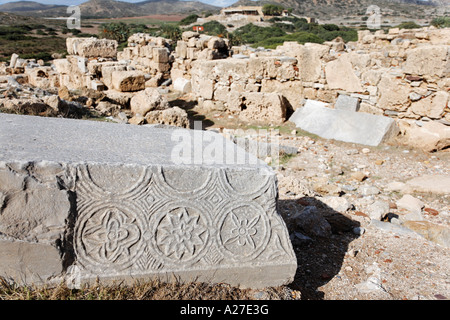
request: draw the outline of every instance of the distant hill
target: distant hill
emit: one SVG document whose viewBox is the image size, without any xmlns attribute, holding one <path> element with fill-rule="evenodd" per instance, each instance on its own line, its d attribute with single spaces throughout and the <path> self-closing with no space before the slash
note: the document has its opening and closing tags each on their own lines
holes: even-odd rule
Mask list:
<svg viewBox="0 0 450 320">
<path fill-rule="evenodd" d="M 0 5 L 0 11 L 5 12 L 12 12 L 31 11 L 46 10 L 58 8 L 64 8 L 67 6 L 61 5 L 47 5 L 32 1 L 20 1 L 16 2 L 11 2 Z"/>
<path fill-rule="evenodd" d="M 400 16 L 410 19 L 426 19 L 445 14 L 442 8 L 447 8 L 447 14 L 450 14 L 450 0 L 331 0 L 262 0 L 258 1 L 246 0 L 239 0 L 231 6 L 248 5 L 262 5 L 268 3 L 279 4 L 287 8 L 292 8 L 294 13 L 321 19 L 351 16 L 364 16 L 368 7 L 372 5 L 377 5 L 381 8 L 383 15 Z M 87 18 L 114 18 L 163 14 L 185 14 L 209 11 L 217 12 L 222 8 L 195 1 L 167 0 L 150 0 L 134 3 L 111 0 L 90 0 L 80 5 L 82 17 Z M 67 6 L 53 5 L 47 5 L 32 1 L 19 1 L 0 5 L 0 12 L 8 12 L 27 16 L 40 17 L 60 17 L 67 16 Z"/>
<path fill-rule="evenodd" d="M 36 17 L 32 17 L 24 16 L 6 12 L 0 12 L 0 25 L 8 26 L 21 25 L 27 25 L 36 24 L 47 25 L 58 24 L 58 21 L 45 19 L 41 19 Z"/>
<path fill-rule="evenodd" d="M 231 6 L 248 5 L 261 5 L 270 3 L 282 5 L 286 8 L 292 8 L 294 13 L 317 18 L 328 18 L 341 16 L 358 15 L 365 15 L 367 8 L 371 5 L 378 5 L 385 14 L 394 15 L 409 17 L 412 19 L 419 18 L 429 18 L 436 15 L 443 15 L 443 7 L 447 8 L 447 14 L 450 13 L 450 0 L 429 0 L 425 1 L 419 0 L 262 0 L 258 1 L 246 0 L 240 0 Z"/>
<path fill-rule="evenodd" d="M 80 5 L 81 13 L 82 17 L 87 18 L 112 18 L 140 16 L 159 14 L 166 14 L 189 13 L 208 11 L 216 12 L 221 8 L 200 2 L 196 1 L 164 0 L 149 0 L 136 3 L 132 3 L 112 0 L 90 0 Z M 68 16 L 67 11 L 67 6 L 47 5 L 32 1 L 21 1 L 19 2 L 12 2 L 0 5 L 0 12 L 8 12 L 23 15 L 37 17 L 57 17 Z"/>
</svg>

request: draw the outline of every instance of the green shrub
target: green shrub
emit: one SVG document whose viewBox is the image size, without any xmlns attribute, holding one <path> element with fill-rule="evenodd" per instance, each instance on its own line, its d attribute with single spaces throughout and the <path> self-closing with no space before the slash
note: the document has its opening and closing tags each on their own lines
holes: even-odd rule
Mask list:
<svg viewBox="0 0 450 320">
<path fill-rule="evenodd" d="M 180 28 L 176 25 L 170 24 L 162 24 L 160 28 L 156 35 L 164 37 L 164 38 L 168 38 L 174 41 L 180 40 L 182 32 Z"/>
<path fill-rule="evenodd" d="M 11 41 L 26 40 L 30 38 L 30 37 L 20 34 L 10 34 L 3 36 L 3 39 Z"/>
<path fill-rule="evenodd" d="M 326 24 L 322 25 L 322 28 L 326 30 L 327 31 L 336 31 L 340 30 L 339 26 L 338 26 L 334 24 Z"/>
<path fill-rule="evenodd" d="M 421 28 L 421 26 L 412 21 L 406 21 L 408 22 L 403 22 L 395 27 L 403 29 L 410 29 Z"/>
<path fill-rule="evenodd" d="M 262 10 L 265 16 L 266 15 L 273 16 L 277 16 L 281 15 L 284 9 L 284 7 L 280 5 L 270 4 L 265 4 L 264 6 L 263 4 Z"/>
<path fill-rule="evenodd" d="M 242 39 L 243 43 L 253 44 L 259 42 L 272 38 L 278 37 L 282 37 L 286 35 L 286 32 L 275 26 L 267 27 L 260 27 L 253 24 L 248 24 L 244 26 L 237 29 L 234 34 Z"/>
<path fill-rule="evenodd" d="M 436 17 L 438 18 L 434 18 L 431 22 L 431 26 L 432 25 L 439 28 L 445 28 L 450 27 L 450 17 Z"/>
<path fill-rule="evenodd" d="M 129 25 L 122 22 L 118 22 L 120 23 L 105 23 L 100 25 L 100 37 L 105 38 L 106 38 L 118 41 L 118 43 L 121 43 L 127 41 L 127 40 L 130 35 L 130 27 Z M 78 29 L 73 29 L 72 32 L 73 34 L 73 31 Z"/>
<path fill-rule="evenodd" d="M 222 35 L 222 36 L 227 34 L 226 27 L 217 21 L 213 20 L 203 24 L 204 30 L 205 33 L 209 35 Z"/>
<path fill-rule="evenodd" d="M 0 26 L 0 35 L 20 34 L 27 34 L 29 30 L 21 26 L 17 27 L 13 26 Z"/>
<path fill-rule="evenodd" d="M 52 60 L 51 53 L 45 52 L 40 52 L 36 53 L 20 54 L 21 58 L 28 59 L 33 59 L 33 58 L 37 60 L 41 59 L 45 61 L 47 61 Z"/>
<path fill-rule="evenodd" d="M 188 25 L 196 22 L 199 17 L 197 14 L 192 14 L 182 19 L 179 23 L 179 25 Z"/>
</svg>

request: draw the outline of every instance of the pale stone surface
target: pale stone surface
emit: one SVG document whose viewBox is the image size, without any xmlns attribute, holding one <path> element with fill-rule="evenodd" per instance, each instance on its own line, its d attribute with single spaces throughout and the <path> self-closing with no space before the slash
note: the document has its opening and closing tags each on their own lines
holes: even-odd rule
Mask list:
<svg viewBox="0 0 450 320">
<path fill-rule="evenodd" d="M 142 91 L 137 93 L 132 97 L 130 101 L 131 111 L 135 114 L 140 114 L 144 117 L 149 111 L 158 110 L 163 110 L 169 108 L 169 103 L 167 99 L 160 94 L 156 88 L 147 88 Z"/>
<path fill-rule="evenodd" d="M 114 71 L 112 74 L 112 85 L 114 89 L 123 92 L 130 92 L 139 91 L 145 89 L 145 77 L 143 73 L 139 71 Z"/>
<path fill-rule="evenodd" d="M 424 46 L 410 49 L 406 52 L 407 58 L 403 68 L 404 72 L 409 74 L 428 75 L 432 76 L 435 75 L 441 77 L 450 74 L 450 50 L 448 45 L 437 45 L 435 46 Z"/>
<path fill-rule="evenodd" d="M 269 123 L 281 123 L 285 121 L 288 102 L 282 95 L 275 93 L 266 93 L 253 92 L 249 93 L 241 93 L 239 101 L 239 107 L 241 111 L 238 116 L 243 120 Z"/>
<path fill-rule="evenodd" d="M 406 193 L 403 197 L 396 202 L 397 207 L 405 209 L 413 213 L 421 212 L 422 208 L 424 207 L 424 203 L 421 200 L 414 197 Z"/>
<path fill-rule="evenodd" d="M 321 201 L 329 207 L 338 212 L 346 212 L 351 206 L 351 205 L 347 199 L 342 197 L 331 196 L 327 196 L 325 197 L 320 199 Z"/>
<path fill-rule="evenodd" d="M 95 57 L 112 58 L 116 58 L 117 54 L 117 48 L 118 44 L 116 40 L 103 39 L 91 38 L 67 38 L 66 41 L 67 50 L 69 54 L 78 55 L 86 58 Z"/>
<path fill-rule="evenodd" d="M 55 245 L 35 243 L 19 241 L 6 241 L 0 239 L 0 250 L 1 254 L 0 263 L 0 276 L 4 277 L 7 281 L 12 280 L 24 284 L 28 283 L 41 284 L 52 277 L 60 275 L 63 270 L 63 264 L 60 255 L 60 251 Z"/>
<path fill-rule="evenodd" d="M 17 60 L 19 57 L 19 55 L 15 53 L 14 52 L 11 56 L 10 63 L 10 68 L 14 68 L 16 64 Z"/>
<path fill-rule="evenodd" d="M 341 94 L 338 98 L 335 104 L 335 109 L 342 110 L 357 112 L 359 109 L 359 98 L 351 97 L 350 96 Z"/>
<path fill-rule="evenodd" d="M 325 69 L 326 77 L 328 85 L 331 89 L 340 89 L 344 90 L 348 92 L 361 92 L 362 90 L 361 82 L 354 72 L 351 64 L 347 55 L 343 55 L 337 59 L 327 63 Z"/>
<path fill-rule="evenodd" d="M 389 203 L 385 201 L 379 200 L 377 200 L 368 207 L 367 213 L 368 215 L 371 219 L 380 220 L 388 213 L 389 213 Z"/>
<path fill-rule="evenodd" d="M 431 95 L 425 98 L 411 104 L 410 110 L 415 114 L 422 116 L 426 116 L 432 119 L 437 119 L 441 118 L 450 96 L 447 92 L 443 91 L 438 91 L 435 95 Z"/>
<path fill-rule="evenodd" d="M 404 111 L 410 106 L 409 99 L 410 89 L 400 80 L 393 77 L 389 75 L 386 75 L 381 77 L 378 87 L 379 94 L 378 107 L 384 110 Z"/>
<path fill-rule="evenodd" d="M 406 134 L 405 139 L 407 144 L 416 148 L 429 152 L 441 150 L 450 146 L 450 127 L 436 121 L 427 121 L 420 127 L 416 125 L 412 125 L 406 129 Z"/>
<path fill-rule="evenodd" d="M 169 54 L 167 49 L 165 48 L 153 48 L 153 60 L 157 63 L 167 63 L 169 60 Z"/>
<path fill-rule="evenodd" d="M 1 252 L 8 252 L 8 256 L 0 255 L 0 275 L 19 276 L 27 268 L 27 278 L 15 279 L 30 282 L 37 278 L 47 282 L 59 283 L 64 279 L 76 287 L 87 281 L 94 281 L 98 277 L 101 281 L 158 277 L 162 279 L 187 281 L 194 280 L 257 288 L 286 284 L 292 281 L 296 271 L 297 263 L 285 224 L 276 208 L 277 191 L 276 176 L 272 169 L 220 135 L 212 132 L 181 129 L 162 129 L 78 120 L 0 114 L 0 169 L 2 202 L 1 213 Z M 224 146 L 223 154 L 218 156 L 211 153 L 211 146 Z M 186 151 L 197 151 L 174 158 L 184 146 Z M 244 162 L 227 161 L 232 153 Z M 190 145 L 195 135 L 203 143 Z M 178 164 L 179 159 L 193 163 Z"/>
<path fill-rule="evenodd" d="M 427 240 L 435 242 L 445 247 L 450 247 L 450 230 L 447 226 L 435 224 L 427 221 L 407 221 L 402 225 L 409 229 L 421 235 L 427 239 Z"/>
<path fill-rule="evenodd" d="M 174 126 L 186 128 L 189 128 L 190 123 L 189 122 L 188 116 L 186 111 L 178 107 L 173 107 L 163 110 L 158 110 L 150 111 L 145 115 L 145 119 L 147 123 L 152 124 L 161 124 Z"/>
<path fill-rule="evenodd" d="M 113 65 L 106 65 L 101 68 L 102 79 L 104 84 L 110 89 L 113 89 L 112 78 L 112 74 L 116 71 L 126 71 L 126 66 L 121 64 L 115 64 Z"/>
<path fill-rule="evenodd" d="M 318 135 L 326 139 L 331 139 L 362 144 L 367 145 L 376 146 L 392 137 L 398 131 L 394 120 L 387 117 L 379 116 L 363 113 L 331 109 L 320 105 L 307 104 L 303 107 L 296 110 L 289 120 L 295 123 L 297 127 Z"/>
<path fill-rule="evenodd" d="M 264 79 L 261 83 L 260 92 L 277 93 L 283 95 L 288 101 L 292 107 L 293 110 L 297 109 L 300 105 L 300 101 L 299 97 L 302 97 L 304 93 L 303 94 L 304 89 L 301 81 L 291 81 L 281 82 L 276 80 Z M 256 84 L 254 90 L 247 90 L 250 91 L 259 91 L 258 86 L 260 85 Z"/>
<path fill-rule="evenodd" d="M 174 81 L 173 86 L 174 90 L 184 93 L 190 93 L 192 90 L 191 81 L 188 79 L 182 78 L 178 78 Z"/>
<path fill-rule="evenodd" d="M 406 183 L 406 187 L 418 192 L 429 192 L 439 194 L 450 194 L 450 175 L 425 175 L 423 176 L 417 177 L 407 181 Z"/>
<path fill-rule="evenodd" d="M 277 47 L 277 50 L 280 50 L 284 52 L 289 56 L 297 58 L 299 67 L 299 76 L 302 81 L 311 82 L 316 81 L 320 78 L 321 74 L 321 58 L 329 51 L 329 47 L 325 45 L 310 43 L 302 45 L 296 42 L 286 42 L 281 46 Z"/>
</svg>

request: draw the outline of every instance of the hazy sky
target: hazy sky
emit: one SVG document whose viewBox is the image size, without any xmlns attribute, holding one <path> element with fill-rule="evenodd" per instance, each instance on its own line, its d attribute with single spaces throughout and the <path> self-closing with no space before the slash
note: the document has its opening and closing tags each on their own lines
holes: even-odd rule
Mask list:
<svg viewBox="0 0 450 320">
<path fill-rule="evenodd" d="M 80 4 L 87 1 L 88 0 L 29 0 L 45 4 L 54 4 L 71 5 L 75 5 Z M 196 0 L 205 3 L 217 6 L 221 6 L 221 7 L 230 5 L 231 4 L 237 2 L 237 0 Z M 0 4 L 3 4 L 9 2 L 13 2 L 18 1 L 20 0 L 0 0 Z M 144 0 L 121 0 L 119 1 L 130 2 L 140 2 Z"/>
</svg>

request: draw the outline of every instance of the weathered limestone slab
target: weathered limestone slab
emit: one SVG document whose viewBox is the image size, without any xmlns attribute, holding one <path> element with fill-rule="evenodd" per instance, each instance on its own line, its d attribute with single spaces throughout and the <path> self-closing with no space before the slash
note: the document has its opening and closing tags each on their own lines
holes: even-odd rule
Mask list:
<svg viewBox="0 0 450 320">
<path fill-rule="evenodd" d="M 296 110 L 289 120 L 295 123 L 298 128 L 318 135 L 326 139 L 331 139 L 367 145 L 376 146 L 388 139 L 398 131 L 394 120 L 390 118 L 382 116 L 378 116 L 370 114 L 350 111 L 331 109 L 317 104 L 307 103 L 304 107 Z"/>
<path fill-rule="evenodd" d="M 175 79 L 173 85 L 174 90 L 184 93 L 189 93 L 192 91 L 192 87 L 191 82 L 189 79 L 181 78 L 182 77 Z"/>
<path fill-rule="evenodd" d="M 335 109 L 339 110 L 343 110 L 356 112 L 358 111 L 360 107 L 360 103 L 358 98 L 349 96 L 348 95 L 340 94 L 335 104 Z"/>
<path fill-rule="evenodd" d="M 341 55 L 338 59 L 331 61 L 327 63 L 325 68 L 326 78 L 328 85 L 330 89 L 340 89 L 344 90 L 348 92 L 361 92 L 362 90 L 361 82 L 356 75 L 354 71 L 351 63 L 347 55 Z"/>
<path fill-rule="evenodd" d="M 285 97 L 277 93 L 246 92 L 242 92 L 236 100 L 239 105 L 230 105 L 230 109 L 242 109 L 239 113 L 239 118 L 246 121 L 256 121 L 268 123 L 281 123 L 285 121 L 288 106 L 288 102 Z"/>
<path fill-rule="evenodd" d="M 430 75 L 435 75 L 439 77 L 447 76 L 450 72 L 450 47 L 447 45 L 437 45 L 435 46 L 426 46 L 409 49 L 406 53 L 407 58 L 403 68 L 404 72 L 409 74 Z"/>
<path fill-rule="evenodd" d="M 59 283 L 62 279 L 75 286 L 93 280 L 128 280 L 157 277 L 167 280 L 177 279 L 227 283 L 244 287 L 256 287 L 275 286 L 292 282 L 297 264 L 285 224 L 276 210 L 277 188 L 276 176 L 270 167 L 217 133 L 196 130 L 159 128 L 55 118 L 47 118 L 0 114 L 0 275 L 24 283 L 39 281 Z"/>
<path fill-rule="evenodd" d="M 143 90 L 145 89 L 145 77 L 143 72 L 137 71 L 113 71 L 111 79 L 113 88 L 118 91 L 123 92 L 131 92 Z"/>
<path fill-rule="evenodd" d="M 66 38 L 66 44 L 67 50 L 70 55 L 78 55 L 86 58 L 95 57 L 112 58 L 116 58 L 117 54 L 117 48 L 118 44 L 116 40 L 102 39 L 98 39 L 93 37 L 91 38 Z"/>
</svg>

